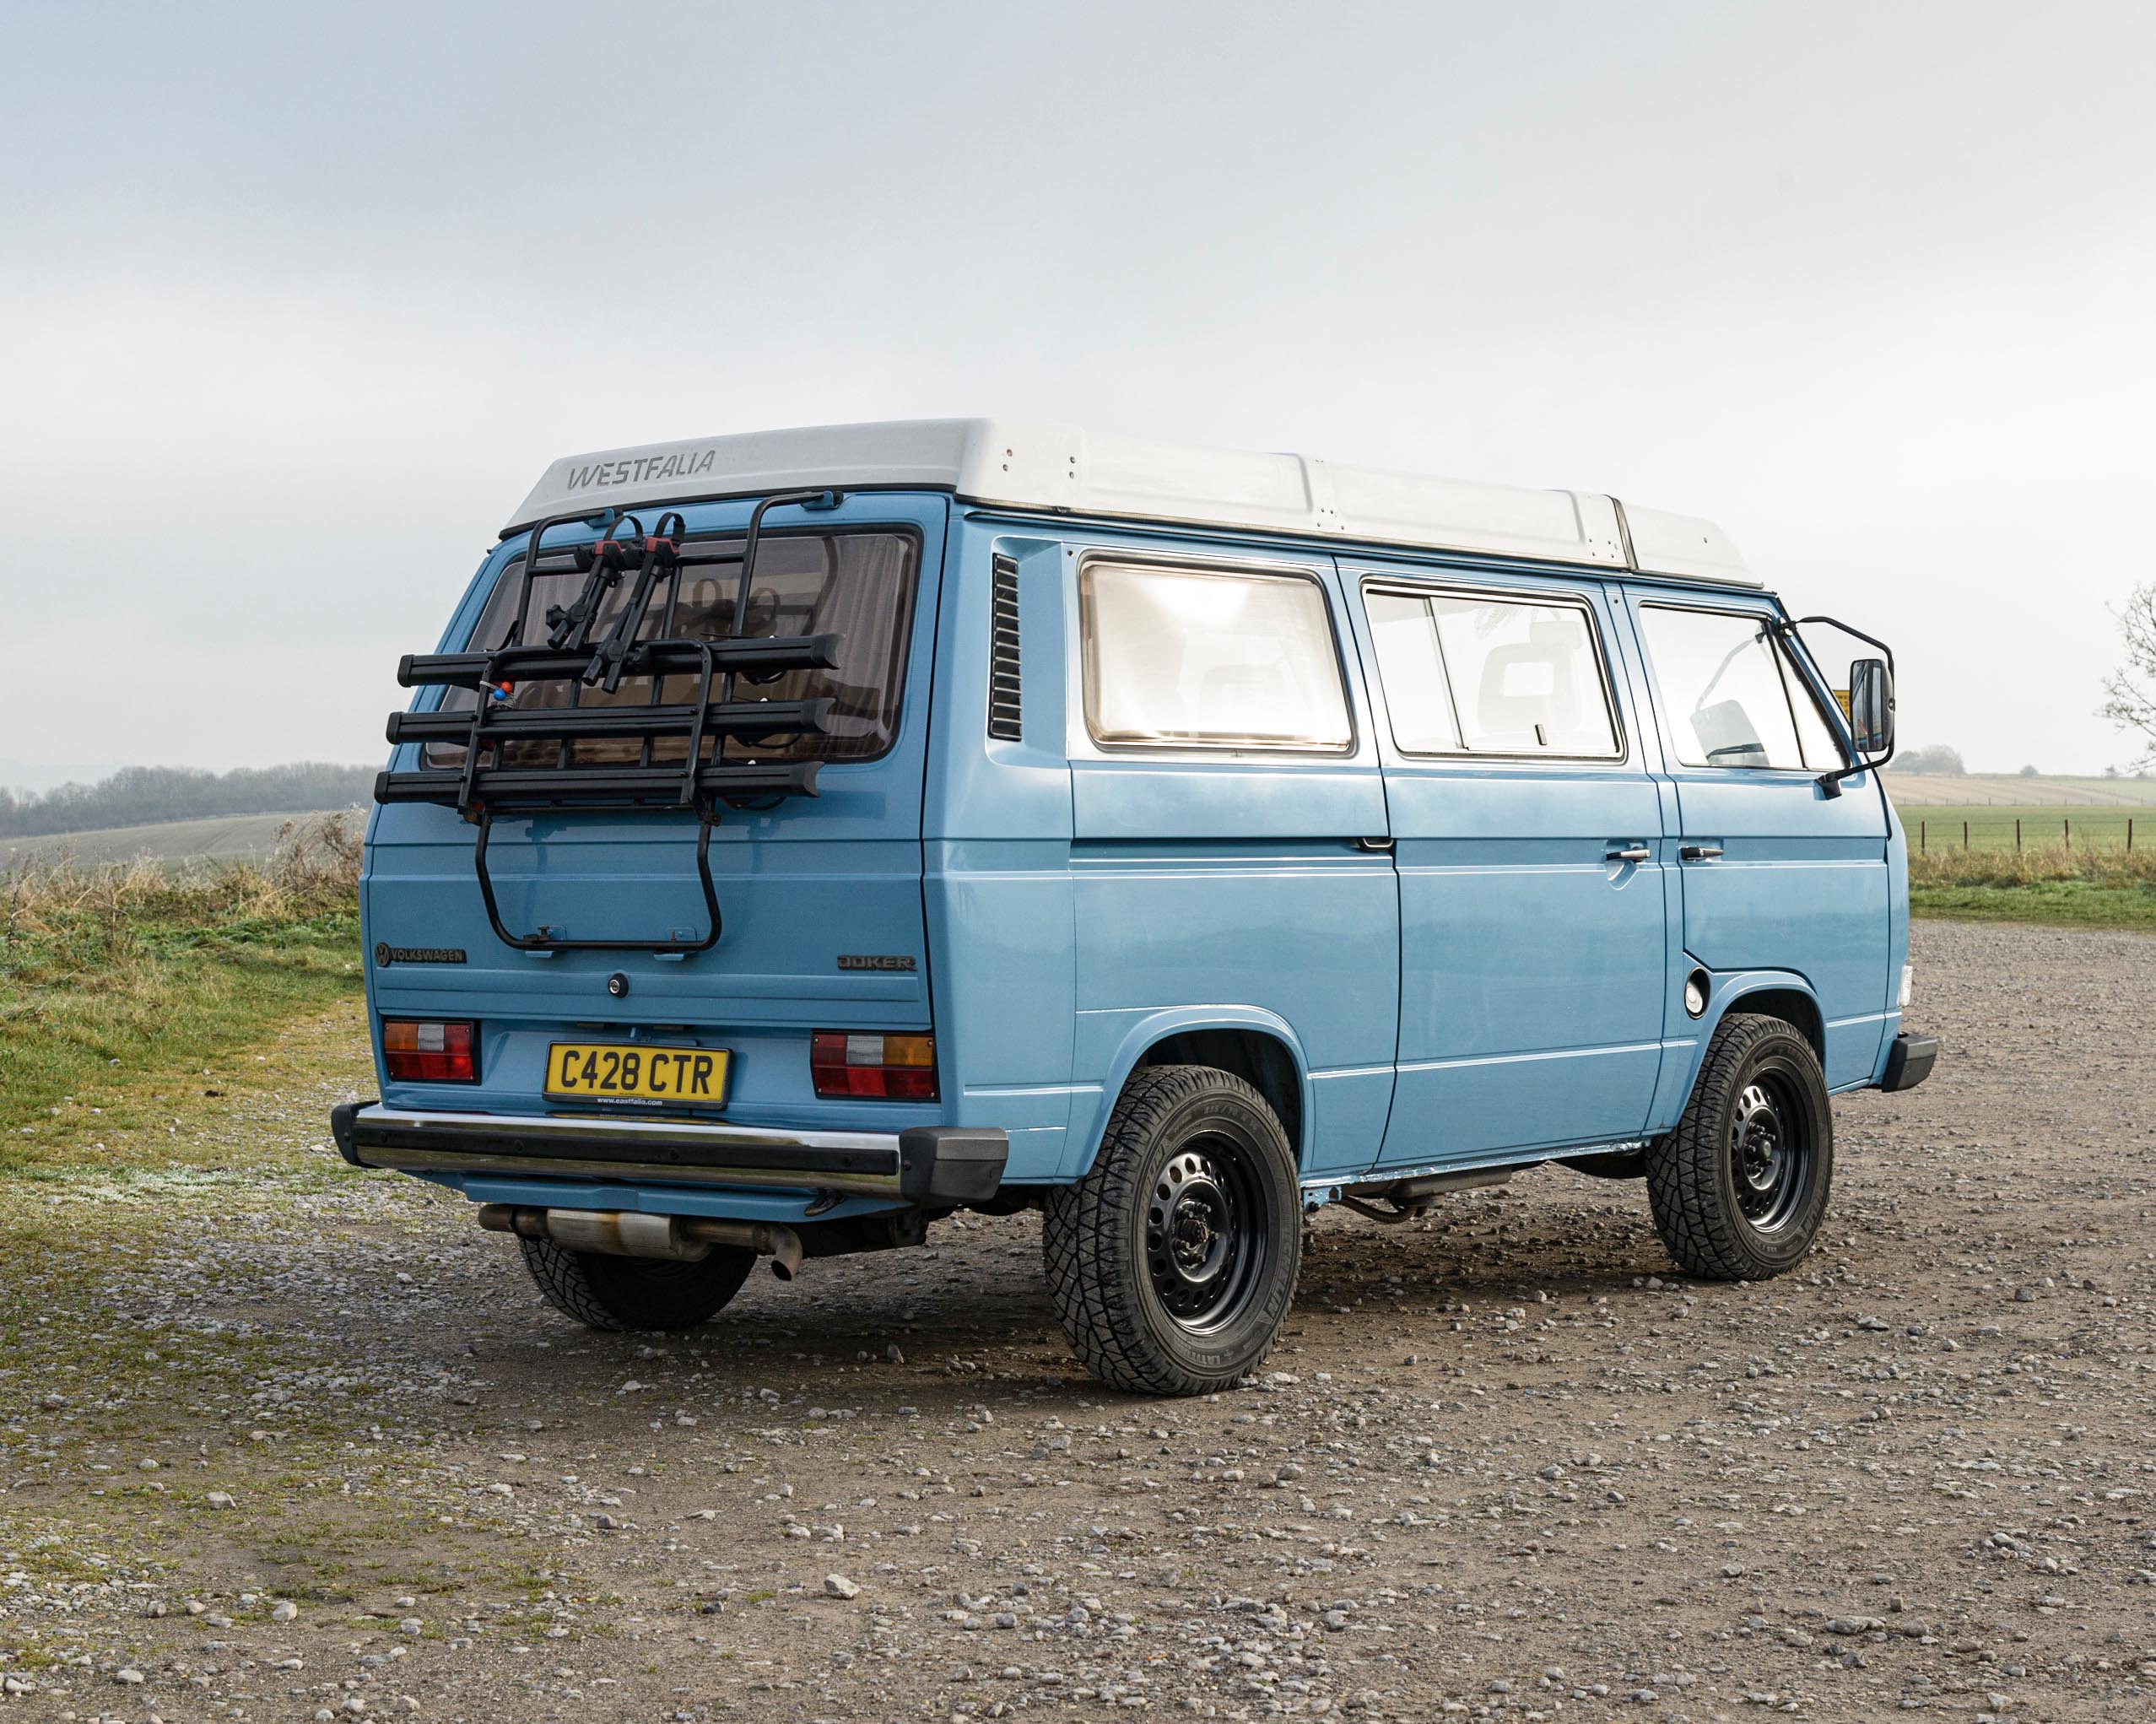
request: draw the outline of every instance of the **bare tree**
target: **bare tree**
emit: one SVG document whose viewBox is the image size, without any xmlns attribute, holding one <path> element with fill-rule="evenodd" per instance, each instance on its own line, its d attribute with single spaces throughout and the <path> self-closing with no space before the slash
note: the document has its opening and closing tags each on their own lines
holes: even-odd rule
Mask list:
<svg viewBox="0 0 2156 1724">
<path fill-rule="evenodd" d="M 2105 684 L 2108 698 L 2099 711 L 2122 730 L 2138 731 L 2144 743 L 2139 765 L 2156 764 L 2156 581 L 2137 586 L 2117 615 L 2121 625 L 2126 651 L 2126 662 L 2111 674 Z"/>
</svg>

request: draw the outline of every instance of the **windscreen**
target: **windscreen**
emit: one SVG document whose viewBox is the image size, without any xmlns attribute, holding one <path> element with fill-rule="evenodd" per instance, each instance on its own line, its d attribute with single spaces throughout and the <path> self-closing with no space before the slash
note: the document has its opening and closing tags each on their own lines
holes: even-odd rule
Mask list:
<svg viewBox="0 0 2156 1724">
<path fill-rule="evenodd" d="M 873 532 L 760 534 L 743 627 L 735 629 L 741 541 L 691 539 L 700 558 L 729 551 L 716 559 L 686 562 L 659 576 L 636 633 L 638 640 L 835 635 L 841 638 L 836 668 L 736 677 L 735 702 L 830 698 L 835 703 L 826 733 L 729 737 L 722 748 L 726 760 L 867 760 L 886 754 L 895 740 L 918 566 L 918 542 L 908 532 Z M 586 578 L 570 570 L 537 576 L 521 623 L 522 558 L 503 566 L 466 651 L 494 651 L 508 643 L 513 629 L 522 645 L 544 643 L 548 607 L 572 603 Z M 613 694 L 573 678 L 516 683 L 506 702 L 511 710 L 689 703 L 696 698 L 697 676 L 624 677 Z M 522 741 L 502 745 L 502 765 L 514 766 L 679 764 L 685 758 L 686 739 L 583 739 L 570 743 Z M 634 577 L 624 577 L 606 596 L 589 638 L 604 640 L 629 598 Z M 461 765 L 464 749 L 437 743 L 427 751 L 428 766 Z M 442 710 L 469 709 L 476 697 L 469 689 L 451 689 Z M 715 739 L 705 739 L 705 759 L 720 758 Z"/>
</svg>

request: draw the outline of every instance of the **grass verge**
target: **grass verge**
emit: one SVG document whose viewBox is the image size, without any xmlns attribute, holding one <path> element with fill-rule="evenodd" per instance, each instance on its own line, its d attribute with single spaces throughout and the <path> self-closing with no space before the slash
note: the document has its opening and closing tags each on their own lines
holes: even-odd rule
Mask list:
<svg viewBox="0 0 2156 1724">
<path fill-rule="evenodd" d="M 0 1174 L 36 1171 L 66 1140 L 140 1127 L 180 1082 L 191 1086 L 236 1055 L 249 1057 L 275 1027 L 309 1010 L 351 1003 L 361 993 L 356 891 L 358 836 L 340 817 L 294 828 L 269 862 L 177 873 L 148 864 L 102 868 L 31 868 L 0 880 Z"/>
<path fill-rule="evenodd" d="M 2156 932 L 2156 852 L 2057 845 L 2025 851 L 1949 851 L 1910 856 L 1911 911 L 1917 916 Z"/>
</svg>

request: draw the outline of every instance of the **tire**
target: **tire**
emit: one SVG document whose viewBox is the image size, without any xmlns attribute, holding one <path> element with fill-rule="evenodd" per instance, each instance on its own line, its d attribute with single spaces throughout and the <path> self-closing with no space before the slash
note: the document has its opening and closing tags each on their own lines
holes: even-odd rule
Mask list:
<svg viewBox="0 0 2156 1724">
<path fill-rule="evenodd" d="M 1833 1168 L 1833 1120 L 1824 1075 L 1811 1043 L 1781 1019 L 1734 1012 L 1723 1019 L 1711 1040 L 1678 1127 L 1645 1152 L 1649 1194 L 1656 1229 L 1682 1270 L 1706 1279 L 1764 1279 L 1790 1269 L 1808 1252 L 1825 1214 Z"/>
<path fill-rule="evenodd" d="M 1301 1250 L 1300 1195 L 1294 1152 L 1275 1114 L 1251 1084 L 1211 1067 L 1162 1065 L 1136 1073 L 1116 1103 L 1092 1170 L 1078 1183 L 1051 1191 L 1046 1203 L 1042 1238 L 1048 1281 L 1059 1320 L 1079 1360 L 1106 1385 L 1128 1392 L 1181 1397 L 1230 1387 L 1257 1366 L 1273 1345 L 1292 1300 Z"/>
<path fill-rule="evenodd" d="M 693 1262 L 663 1261 L 571 1251 L 550 1240 L 520 1238 L 525 1265 L 548 1303 L 576 1321 L 602 1332 L 669 1331 L 691 1328 L 713 1317 L 738 1292 L 756 1260 L 756 1253 L 742 1247 L 716 1246 L 706 1257 Z"/>
</svg>

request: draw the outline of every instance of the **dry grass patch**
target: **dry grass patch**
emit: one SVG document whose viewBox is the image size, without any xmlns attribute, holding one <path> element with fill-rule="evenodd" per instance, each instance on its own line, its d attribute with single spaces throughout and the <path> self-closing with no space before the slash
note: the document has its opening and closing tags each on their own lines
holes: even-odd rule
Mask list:
<svg viewBox="0 0 2156 1724">
<path fill-rule="evenodd" d="M 0 1174 L 48 1169 L 63 1143 L 95 1143 L 102 1132 L 142 1127 L 170 1094 L 220 1086 L 196 1082 L 207 1067 L 254 1050 L 307 1008 L 349 1004 L 361 994 L 356 889 L 359 835 L 344 816 L 294 824 L 268 862 L 172 870 L 145 863 L 93 868 L 34 867 L 0 879 Z"/>
</svg>

